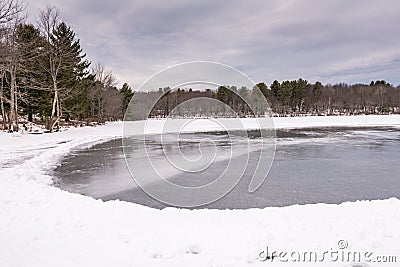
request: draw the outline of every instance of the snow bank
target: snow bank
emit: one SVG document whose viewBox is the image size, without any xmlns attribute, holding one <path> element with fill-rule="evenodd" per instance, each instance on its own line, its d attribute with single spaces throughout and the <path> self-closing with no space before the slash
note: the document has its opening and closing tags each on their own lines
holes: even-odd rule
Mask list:
<svg viewBox="0 0 400 267">
<path fill-rule="evenodd" d="M 297 117 L 284 117 L 274 118 L 275 127 L 280 128 L 291 128 L 314 127 L 356 127 L 387 126 L 391 126 L 400 127 L 400 115 L 361 115 L 359 116 L 319 116 Z"/>
<path fill-rule="evenodd" d="M 399 262 L 398 247 L 400 240 L 400 200 L 394 199 L 375 201 L 366 201 L 336 205 L 317 204 L 313 205 L 244 210 L 189 210 L 169 208 L 160 211 L 134 204 L 117 201 L 104 202 L 80 195 L 72 194 L 50 186 L 51 178 L 48 174 L 65 154 L 74 149 L 111 139 L 122 135 L 122 122 L 91 128 L 70 129 L 59 133 L 37 135 L 0 133 L 0 266 L 193 266 L 240 266 L 247 265 L 262 266 L 269 265 L 290 266 L 291 261 L 285 263 L 278 260 L 263 262 L 258 257 L 263 250 L 297 252 L 313 251 L 322 256 L 323 251 L 347 251 L 372 252 L 372 259 L 378 255 L 396 255 Z M 400 116 L 361 116 L 357 117 L 331 117 L 275 118 L 274 123 L 281 128 L 327 126 L 399 126 Z M 333 262 L 326 257 L 324 263 L 312 266 L 352 266 L 348 263 L 339 261 Z M 338 240 L 348 241 L 348 248 L 343 250 L 338 249 Z M 154 130 L 163 121 L 151 121 Z M 370 262 L 360 266 L 381 266 L 376 263 Z M 251 127 L 251 119 L 246 119 L 247 127 Z M 198 125 L 193 130 L 204 130 Z M 310 265 L 302 262 L 296 266 Z"/>
</svg>

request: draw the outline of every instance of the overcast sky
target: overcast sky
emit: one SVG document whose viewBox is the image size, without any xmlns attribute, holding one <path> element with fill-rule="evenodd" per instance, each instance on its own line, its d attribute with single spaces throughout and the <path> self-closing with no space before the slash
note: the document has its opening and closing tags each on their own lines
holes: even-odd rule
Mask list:
<svg viewBox="0 0 400 267">
<path fill-rule="evenodd" d="M 342 82 L 353 83 L 368 83 L 372 80 L 383 79 L 396 85 L 400 84 L 400 1 L 396 0 L 367 1 L 335 0 L 322 0 L 276 1 L 265 0 L 253 1 L 219 1 L 213 0 L 191 1 L 115 0 L 37 0 L 28 2 L 29 21 L 36 21 L 39 9 L 48 4 L 57 6 L 63 18 L 76 32 L 89 59 L 94 63 L 100 62 L 113 71 L 120 83 L 128 82 L 135 90 L 150 76 L 171 65 L 187 61 L 204 60 L 220 62 L 236 68 L 243 72 L 256 82 L 264 81 L 269 84 L 275 79 L 281 80 L 303 78 L 311 82 L 321 81 L 325 84 Z"/>
</svg>

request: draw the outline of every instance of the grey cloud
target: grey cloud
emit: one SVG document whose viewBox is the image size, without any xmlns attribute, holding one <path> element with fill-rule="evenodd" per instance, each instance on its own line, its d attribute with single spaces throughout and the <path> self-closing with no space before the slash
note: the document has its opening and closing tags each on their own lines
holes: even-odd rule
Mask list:
<svg viewBox="0 0 400 267">
<path fill-rule="evenodd" d="M 134 1 L 128 0 L 114 1 L 104 0 L 68 1 L 55 0 L 54 4 L 59 7 L 64 18 L 77 32 L 82 44 L 90 59 L 95 62 L 99 61 L 111 68 L 121 82 L 128 82 L 136 88 L 148 77 L 170 65 L 193 60 L 206 60 L 222 62 L 239 69 L 256 81 L 265 81 L 269 83 L 274 79 L 294 79 L 302 77 L 313 82 L 320 79 L 323 83 L 340 82 L 368 82 L 372 79 L 384 79 L 399 85 L 400 53 L 400 3 L 394 0 L 379 1 L 313 1 L 309 0 L 293 1 L 177 1 Z M 45 5 L 39 1 L 30 6 L 31 10 Z"/>
</svg>

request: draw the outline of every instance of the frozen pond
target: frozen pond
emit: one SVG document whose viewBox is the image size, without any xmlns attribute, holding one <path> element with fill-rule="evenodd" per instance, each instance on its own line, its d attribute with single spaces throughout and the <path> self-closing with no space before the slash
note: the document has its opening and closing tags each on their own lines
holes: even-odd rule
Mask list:
<svg viewBox="0 0 400 267">
<path fill-rule="evenodd" d="M 284 206 L 298 204 L 321 203 L 341 203 L 347 201 L 383 199 L 394 197 L 400 198 L 400 128 L 379 127 L 377 128 L 316 128 L 289 130 L 281 130 L 277 132 L 277 145 L 274 163 L 267 179 L 255 193 L 248 193 L 248 186 L 257 161 L 250 154 L 250 161 L 242 179 L 230 193 L 221 199 L 204 207 L 222 209 L 234 209 L 261 208 L 269 206 Z M 82 150 L 77 150 L 66 157 L 54 171 L 55 185 L 65 190 L 107 200 L 118 199 L 162 209 L 166 205 L 153 199 L 136 186 L 127 169 L 120 138 Z M 189 151 L 197 149 L 200 140 L 205 138 L 214 140 L 217 147 L 223 150 L 230 145 L 239 145 L 248 139 L 237 133 L 232 144 L 226 133 L 219 133 L 201 133 L 180 135 L 185 141 L 183 148 Z M 221 160 L 203 172 L 192 174 L 185 173 L 172 176 L 170 180 L 177 184 L 188 186 L 204 184 L 226 167 L 227 161 Z M 163 155 L 163 147 L 159 142 L 159 136 L 149 136 L 152 146 L 149 156 L 156 157 Z M 170 154 L 179 153 L 179 148 L 170 142 L 167 147 Z M 137 155 L 143 155 L 145 151 L 137 151 Z M 254 140 L 258 140 L 255 134 Z"/>
</svg>

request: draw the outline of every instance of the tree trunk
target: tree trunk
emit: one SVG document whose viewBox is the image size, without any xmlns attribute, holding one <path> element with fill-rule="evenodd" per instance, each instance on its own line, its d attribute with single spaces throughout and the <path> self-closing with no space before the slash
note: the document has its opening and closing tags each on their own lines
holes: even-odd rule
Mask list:
<svg viewBox="0 0 400 267">
<path fill-rule="evenodd" d="M 2 114 L 2 118 L 3 130 L 6 130 L 7 126 L 6 121 L 6 117 L 4 105 L 3 98 L 4 79 L 4 73 L 2 73 L 1 80 L 0 97 L 1 110 Z"/>
<path fill-rule="evenodd" d="M 57 83 L 55 79 L 53 79 L 54 98 L 53 100 L 51 117 L 50 122 L 50 126 L 49 130 L 52 131 L 53 131 L 55 125 L 57 125 L 59 126 L 60 113 L 59 102 L 59 97 L 58 92 Z"/>
<path fill-rule="evenodd" d="M 18 131 L 18 118 L 16 110 L 17 105 L 16 104 L 17 100 L 16 89 L 16 81 L 15 68 L 12 68 L 12 71 L 10 72 L 11 80 L 10 93 L 11 97 L 10 106 L 10 121 L 11 125 L 10 130 L 13 131 Z"/>
</svg>

